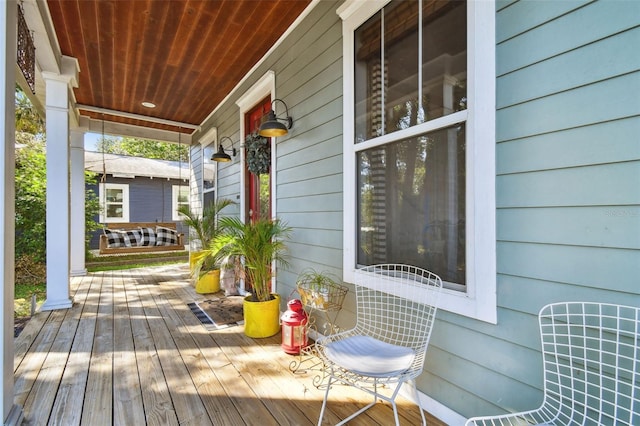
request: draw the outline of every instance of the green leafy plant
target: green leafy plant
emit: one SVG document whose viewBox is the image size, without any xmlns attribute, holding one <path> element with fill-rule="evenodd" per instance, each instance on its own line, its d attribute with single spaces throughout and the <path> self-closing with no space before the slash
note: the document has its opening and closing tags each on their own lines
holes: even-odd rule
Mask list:
<svg viewBox="0 0 640 426">
<path fill-rule="evenodd" d="M 46 245 L 45 241 L 46 231 L 46 158 L 45 144 L 44 140 L 25 133 L 16 133 L 16 139 L 20 147 L 16 151 L 15 186 L 15 201 L 16 257 L 20 257 L 26 254 L 30 255 L 35 261 L 44 262 L 46 258 Z"/>
<path fill-rule="evenodd" d="M 269 173 L 271 162 L 271 146 L 269 138 L 266 138 L 257 134 L 250 134 L 245 139 L 246 157 L 247 167 L 250 172 L 257 175 Z"/>
<path fill-rule="evenodd" d="M 327 308 L 329 303 L 333 301 L 329 299 L 333 296 L 337 296 L 341 305 L 342 299 L 346 293 L 346 288 L 340 284 L 341 280 L 336 276 L 323 271 L 319 272 L 312 268 L 307 268 L 301 272 L 296 281 L 297 290 L 300 295 L 303 304 L 317 308 Z"/>
<path fill-rule="evenodd" d="M 242 259 L 241 277 L 251 285 L 253 300 L 263 302 L 271 299 L 271 279 L 273 274 L 272 263 L 274 262 L 280 266 L 287 266 L 287 248 L 284 240 L 289 240 L 292 229 L 278 219 L 261 218 L 246 224 L 236 217 L 225 217 L 220 219 L 221 234 L 213 241 L 208 252 L 218 260 L 226 258 Z"/>
<path fill-rule="evenodd" d="M 94 231 L 102 228 L 102 225 L 94 220 L 99 214 L 101 209 L 100 206 L 100 202 L 96 192 L 91 189 L 85 189 L 85 255 L 88 260 L 94 257 L 91 253 L 90 244 Z M 89 171 L 85 171 L 85 185 L 96 186 L 97 184 L 97 174 Z"/>
<path fill-rule="evenodd" d="M 195 234 L 201 248 L 207 248 L 211 243 L 219 234 L 219 228 L 217 219 L 217 215 L 225 208 L 236 203 L 229 199 L 219 199 L 204 208 L 201 215 L 190 210 L 189 206 L 183 205 L 178 208 L 178 212 L 183 216 L 182 220 L 185 225 L 190 227 Z"/>
<path fill-rule="evenodd" d="M 201 270 L 208 271 L 218 267 L 217 261 L 209 250 L 213 241 L 217 238 L 220 233 L 220 229 L 217 215 L 225 208 L 236 203 L 229 199 L 219 199 L 203 209 L 202 215 L 192 211 L 185 205 L 179 207 L 178 211 L 183 217 L 183 223 L 188 226 L 195 234 L 199 246 L 203 253 L 196 265 L 194 272 L 195 277 L 199 275 Z"/>
<path fill-rule="evenodd" d="M 147 158 L 175 161 L 186 161 L 189 155 L 188 146 L 165 142 L 147 139 L 131 137 L 116 137 L 104 136 L 98 140 L 96 147 L 97 151 L 101 152 Z"/>
</svg>

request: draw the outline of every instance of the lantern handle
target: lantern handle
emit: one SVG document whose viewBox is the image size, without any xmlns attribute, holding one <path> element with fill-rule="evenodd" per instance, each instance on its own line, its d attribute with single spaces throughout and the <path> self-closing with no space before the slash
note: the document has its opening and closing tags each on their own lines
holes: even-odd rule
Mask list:
<svg viewBox="0 0 640 426">
<path fill-rule="evenodd" d="M 297 289 L 293 289 L 291 293 L 289 295 L 287 301 L 288 302 L 294 299 L 292 297 L 294 293 L 298 293 L 299 297 L 300 295 Z M 304 306 L 304 303 L 303 304 Z"/>
</svg>

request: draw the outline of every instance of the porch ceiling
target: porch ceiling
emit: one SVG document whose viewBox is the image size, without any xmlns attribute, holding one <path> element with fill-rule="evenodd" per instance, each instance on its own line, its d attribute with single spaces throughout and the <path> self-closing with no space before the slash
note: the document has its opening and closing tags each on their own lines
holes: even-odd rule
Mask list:
<svg viewBox="0 0 640 426">
<path fill-rule="evenodd" d="M 123 124 L 172 131 L 180 131 L 180 126 L 141 120 L 131 114 L 199 126 L 212 111 L 263 56 L 309 4 L 311 0 L 185 0 L 179 1 L 149 0 L 124 1 L 120 0 L 46 0 L 62 54 L 79 59 L 79 87 L 74 90 L 79 112 L 82 116 Z M 141 102 L 153 102 L 156 108 L 145 108 Z M 119 111 L 124 114 L 103 114 L 103 110 Z M 181 131 L 191 133 L 191 129 L 182 128 Z"/>
</svg>

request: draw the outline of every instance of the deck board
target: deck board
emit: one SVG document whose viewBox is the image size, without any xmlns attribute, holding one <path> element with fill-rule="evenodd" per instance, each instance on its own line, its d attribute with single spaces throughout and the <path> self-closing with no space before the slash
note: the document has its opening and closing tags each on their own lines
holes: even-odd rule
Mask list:
<svg viewBox="0 0 640 426">
<path fill-rule="evenodd" d="M 189 281 L 187 264 L 89 274 L 71 279 L 71 286 L 74 303 L 71 309 L 36 313 L 16 340 L 14 369 L 15 379 L 15 402 L 23 406 L 26 425 L 232 425 L 316 425 L 324 390 L 313 387 L 314 372 L 291 373 L 289 366 L 294 357 L 282 352 L 278 335 L 264 339 L 251 339 L 244 335 L 242 325 L 213 331 L 205 328 L 187 307 L 187 303 L 207 298 L 196 293 Z M 343 386 L 335 386 L 331 392 L 324 424 L 334 424 L 368 402 L 368 396 Z M 390 405 L 381 403 L 349 424 L 356 425 L 385 425 L 394 423 Z M 418 424 L 420 420 L 417 406 L 402 399 L 398 402 L 402 425 Z M 444 424 L 428 416 L 430 426 Z"/>
<path fill-rule="evenodd" d="M 113 407 L 113 364 L 114 350 L 113 341 L 114 337 L 113 324 L 113 273 L 104 273 L 100 291 L 100 295 L 95 327 L 95 331 L 88 374 L 81 420 L 81 424 L 87 424 L 103 425 L 112 423 Z"/>
<path fill-rule="evenodd" d="M 115 424 L 132 425 L 143 425 L 145 421 L 142 392 L 138 375 L 130 373 L 137 371 L 137 365 L 130 314 L 126 296 L 125 287 L 134 284 L 133 280 L 119 276 L 114 278 L 114 286 L 113 290 L 114 298 L 114 357 L 113 361 L 114 369 L 114 377 L 118 379 L 113 381 L 113 415 Z"/>
<path fill-rule="evenodd" d="M 144 311 L 138 289 L 139 285 L 127 286 L 125 290 L 129 306 L 136 358 L 143 400 L 145 421 L 147 425 L 178 425 L 178 420 L 170 396 L 168 388 L 157 353 L 155 344 Z"/>
<path fill-rule="evenodd" d="M 57 393 L 52 411 L 53 415 L 48 422 L 52 424 L 75 426 L 80 424 L 83 402 L 91 357 L 87 355 L 92 352 L 99 297 L 99 286 L 102 281 L 94 277 L 92 279 L 81 282 L 75 295 L 74 299 L 82 309 L 79 318 L 77 330 L 62 379 Z M 80 291 L 86 287 L 86 292 Z M 72 308 L 76 310 L 76 305 Z"/>
<path fill-rule="evenodd" d="M 203 333 L 201 324 L 184 304 L 183 299 L 176 300 L 174 296 L 171 305 L 177 309 L 168 309 L 167 315 L 171 317 L 174 326 L 172 335 L 177 334 L 179 327 L 189 332 L 192 340 L 185 342 L 180 349 L 182 355 L 191 361 L 189 367 L 191 375 L 213 424 L 243 424 L 244 422 L 237 407 L 232 401 L 225 390 L 224 381 L 220 380 L 219 374 L 224 374 L 224 367 L 232 364 L 208 333 Z M 233 377 L 223 376 L 223 380 L 233 380 Z M 220 369 L 217 374 L 216 369 Z"/>
<path fill-rule="evenodd" d="M 168 325 L 162 316 L 160 308 L 156 303 L 147 286 L 140 288 L 140 293 L 144 311 L 148 320 L 153 340 L 156 346 L 158 358 L 167 383 L 169 392 L 178 420 L 179 424 L 205 425 L 212 424 L 206 413 L 204 405 L 198 396 L 197 389 L 192 380 L 187 367 L 170 332 Z"/>
</svg>

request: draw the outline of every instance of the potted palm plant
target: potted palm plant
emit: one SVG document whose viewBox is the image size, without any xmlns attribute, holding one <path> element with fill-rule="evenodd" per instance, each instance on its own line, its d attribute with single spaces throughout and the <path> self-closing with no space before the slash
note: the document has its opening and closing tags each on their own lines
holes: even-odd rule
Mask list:
<svg viewBox="0 0 640 426">
<path fill-rule="evenodd" d="M 261 218 L 247 224 L 234 217 L 223 217 L 219 223 L 221 232 L 211 245 L 209 254 L 218 259 L 228 258 L 241 259 L 240 275 L 251 288 L 251 294 L 245 297 L 243 305 L 245 325 L 245 335 L 256 338 L 273 336 L 280 330 L 279 319 L 280 297 L 276 294 L 271 292 L 271 281 L 274 272 L 273 265 L 285 266 L 289 265 L 286 259 L 287 249 L 285 242 L 290 236 L 292 229 L 278 219 Z"/>
<path fill-rule="evenodd" d="M 190 252 L 190 266 L 192 274 L 196 279 L 196 292 L 201 293 L 212 293 L 217 292 L 220 288 L 220 269 L 216 259 L 211 256 L 205 256 L 205 250 L 209 248 L 214 240 L 219 234 L 220 230 L 217 217 L 221 210 L 232 204 L 237 204 L 233 201 L 228 199 L 219 199 L 204 208 L 201 215 L 191 211 L 188 206 L 183 206 L 179 207 L 178 212 L 182 215 L 184 224 L 188 226 L 195 234 L 195 242 L 199 249 Z"/>
</svg>

